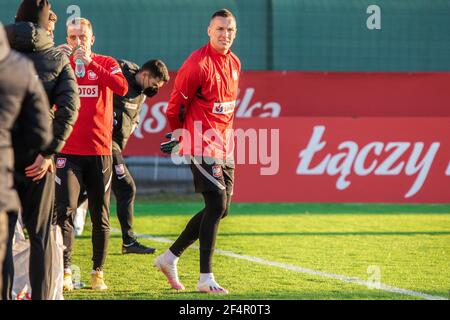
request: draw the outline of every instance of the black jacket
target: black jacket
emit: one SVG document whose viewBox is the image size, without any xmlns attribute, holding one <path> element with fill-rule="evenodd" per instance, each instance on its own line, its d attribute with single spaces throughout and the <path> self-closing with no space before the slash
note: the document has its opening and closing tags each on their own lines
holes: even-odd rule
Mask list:
<svg viewBox="0 0 450 320">
<path fill-rule="evenodd" d="M 143 93 L 143 89 L 136 81 L 135 76 L 139 71 L 139 67 L 134 63 L 124 60 L 117 60 L 128 83 L 128 91 L 126 95 L 122 97 L 115 94 L 113 98 L 114 114 L 113 145 L 113 151 L 118 152 L 116 151 L 122 152 L 123 151 L 132 132 L 133 125 L 137 125 L 139 122 L 139 114 L 146 97 Z"/>
<path fill-rule="evenodd" d="M 29 22 L 20 22 L 6 27 L 9 42 L 12 48 L 24 54 L 33 61 L 37 73 L 44 86 L 48 99 L 50 103 L 47 107 L 53 120 L 53 133 L 54 137 L 51 143 L 41 154 L 47 156 L 57 153 L 64 147 L 65 143 L 73 129 L 73 126 L 78 116 L 80 104 L 76 79 L 68 58 L 58 49 L 53 46 L 53 40 L 49 37 L 44 29 Z M 53 110 L 56 105 L 56 111 Z"/>
<path fill-rule="evenodd" d="M 13 186 L 14 161 L 12 143 L 12 130 L 20 139 L 21 148 L 29 155 L 35 157 L 41 149 L 45 148 L 52 140 L 51 123 L 48 117 L 48 101 L 41 83 L 35 76 L 36 72 L 32 62 L 22 55 L 9 49 L 8 42 L 2 25 L 0 23 L 0 211 L 17 211 L 19 207 L 19 201 Z M 21 162 L 20 158 L 15 162 Z"/>
</svg>

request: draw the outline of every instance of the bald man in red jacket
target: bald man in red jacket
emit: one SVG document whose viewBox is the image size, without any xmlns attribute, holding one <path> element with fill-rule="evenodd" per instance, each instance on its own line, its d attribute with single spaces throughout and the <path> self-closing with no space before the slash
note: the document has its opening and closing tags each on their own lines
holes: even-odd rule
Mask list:
<svg viewBox="0 0 450 320">
<path fill-rule="evenodd" d="M 173 289 L 180 290 L 185 289 L 178 277 L 177 266 L 178 259 L 186 249 L 198 239 L 200 243 L 200 274 L 196 291 L 217 294 L 225 294 L 229 292 L 216 282 L 212 270 L 212 261 L 218 227 L 221 219 L 227 215 L 233 190 L 234 171 L 233 148 L 233 134 L 232 130 L 241 64 L 239 58 L 230 50 L 237 31 L 235 18 L 229 10 L 223 9 L 213 13 L 208 29 L 209 43 L 192 53 L 179 70 L 166 112 L 169 123 L 176 137 L 181 130 L 180 143 L 180 154 L 189 158 L 194 180 L 195 190 L 203 195 L 205 207 L 190 220 L 184 230 L 170 248 L 156 259 L 155 264 L 166 276 Z M 170 146 L 167 150 L 162 143 L 162 151 L 170 151 Z"/>
</svg>

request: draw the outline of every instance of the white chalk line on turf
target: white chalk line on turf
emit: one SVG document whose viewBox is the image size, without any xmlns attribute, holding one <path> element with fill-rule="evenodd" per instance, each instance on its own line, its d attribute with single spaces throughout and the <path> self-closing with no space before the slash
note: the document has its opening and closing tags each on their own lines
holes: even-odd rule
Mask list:
<svg viewBox="0 0 450 320">
<path fill-rule="evenodd" d="M 225 256 L 248 261 L 260 264 L 276 267 L 283 269 L 306 274 L 328 278 L 341 281 L 348 283 L 360 285 L 376 289 L 383 291 L 401 294 L 421 298 L 427 300 L 449 300 L 448 298 L 432 295 L 410 290 L 398 288 L 383 284 L 377 284 L 374 288 L 374 283 L 354 277 L 350 277 L 343 275 L 329 273 L 288 264 L 263 259 L 256 257 L 249 256 L 219 249 L 215 249 L 215 253 Z M 174 241 L 170 239 L 144 234 L 139 234 L 138 237 L 147 239 L 163 243 L 172 244 Z M 110 230 L 114 233 L 121 233 L 121 231 L 114 228 Z M 189 248 L 198 250 L 199 246 L 192 246 Z"/>
</svg>

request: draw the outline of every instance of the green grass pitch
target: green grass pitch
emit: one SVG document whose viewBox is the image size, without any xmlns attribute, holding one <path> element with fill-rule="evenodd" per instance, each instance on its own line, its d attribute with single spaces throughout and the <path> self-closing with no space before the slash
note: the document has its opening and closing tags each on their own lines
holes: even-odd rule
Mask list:
<svg viewBox="0 0 450 320">
<path fill-rule="evenodd" d="M 450 280 L 450 205 L 390 205 L 350 204 L 233 204 L 230 215 L 221 222 L 216 248 L 238 254 L 292 266 L 369 281 L 376 275 L 383 285 L 449 299 Z M 122 255 L 118 219 L 112 206 L 111 226 L 117 231 L 112 233 L 105 269 L 105 280 L 110 289 L 104 292 L 90 291 L 91 251 L 90 229 L 88 225 L 82 236 L 77 237 L 74 249 L 73 264 L 81 269 L 81 280 L 87 284 L 85 288 L 65 294 L 65 299 L 246 299 L 254 300 L 283 299 L 423 299 L 419 296 L 390 292 L 309 273 L 297 272 L 277 266 L 262 264 L 220 254 L 214 256 L 214 271 L 217 281 L 231 292 L 228 296 L 215 296 L 196 293 L 195 288 L 199 271 L 198 250 L 188 249 L 181 258 L 178 267 L 181 281 L 186 285 L 186 292 L 176 292 L 170 289 L 164 276 L 153 267 L 153 261 L 156 255 Z M 192 215 L 202 208 L 202 203 L 198 201 L 173 201 L 157 202 L 145 200 L 137 202 L 134 225 L 137 233 L 174 240 Z M 145 238 L 140 242 L 158 249 L 157 255 L 168 248 L 169 244 Z"/>
</svg>

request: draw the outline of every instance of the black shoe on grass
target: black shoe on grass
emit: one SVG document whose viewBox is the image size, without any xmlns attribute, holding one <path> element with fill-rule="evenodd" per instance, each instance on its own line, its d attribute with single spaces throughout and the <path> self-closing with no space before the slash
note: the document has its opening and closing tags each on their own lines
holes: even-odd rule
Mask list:
<svg viewBox="0 0 450 320">
<path fill-rule="evenodd" d="M 137 241 L 133 242 L 133 243 L 128 245 L 124 244 L 122 246 L 122 254 L 132 254 L 130 253 L 139 254 L 151 254 L 155 253 L 156 249 L 154 248 L 148 247 L 141 244 Z"/>
</svg>

